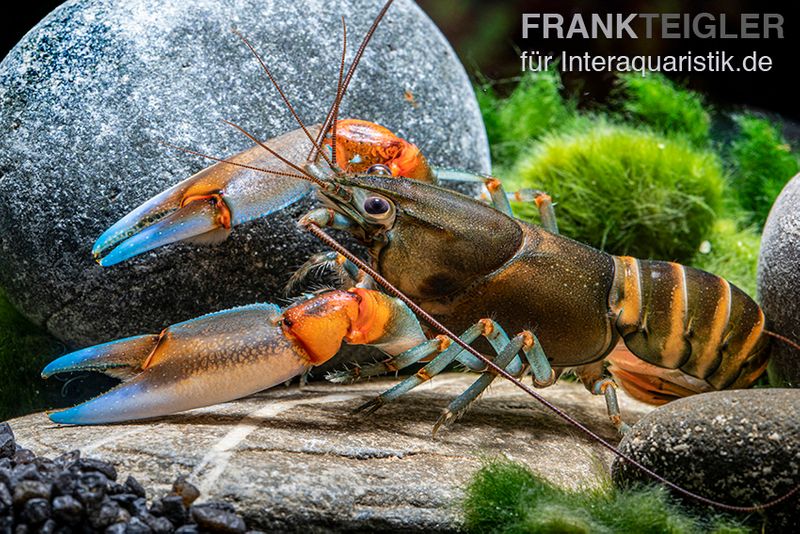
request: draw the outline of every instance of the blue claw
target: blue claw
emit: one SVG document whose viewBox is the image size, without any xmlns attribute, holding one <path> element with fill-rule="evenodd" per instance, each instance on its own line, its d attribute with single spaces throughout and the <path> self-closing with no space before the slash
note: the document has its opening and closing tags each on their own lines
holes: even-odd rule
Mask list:
<svg viewBox="0 0 800 534">
<path fill-rule="evenodd" d="M 281 310 L 272 304 L 256 304 L 208 315 L 169 327 L 160 334 L 137 336 L 88 348 L 63 356 L 47 366 L 41 374 L 46 378 L 58 373 L 87 370 L 99 371 L 120 379 L 122 383 L 103 394 L 76 406 L 47 414 L 56 423 L 85 425 L 110 423 L 156 417 L 236 399 L 281 383 L 304 372 L 310 365 L 302 350 L 285 335 L 280 323 Z"/>
<path fill-rule="evenodd" d="M 211 243 L 223 240 L 229 235 L 231 227 L 268 215 L 300 200 L 313 189 L 312 183 L 301 179 L 260 172 L 254 168 L 284 172 L 296 172 L 258 145 L 226 160 L 253 168 L 245 168 L 226 163 L 217 163 L 157 195 L 136 208 L 105 231 L 94 244 L 92 254 L 101 265 L 110 266 L 158 247 L 178 241 Z M 307 152 L 306 146 L 294 131 L 268 143 L 291 159 L 294 151 Z"/>
</svg>

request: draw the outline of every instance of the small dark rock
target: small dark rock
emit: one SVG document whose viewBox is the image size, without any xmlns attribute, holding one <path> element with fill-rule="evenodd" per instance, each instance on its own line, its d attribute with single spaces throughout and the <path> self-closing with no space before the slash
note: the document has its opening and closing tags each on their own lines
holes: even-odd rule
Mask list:
<svg viewBox="0 0 800 534">
<path fill-rule="evenodd" d="M 53 461 L 45 457 L 36 457 L 32 462 L 39 471 L 41 473 L 47 478 L 51 478 L 54 474 L 58 472 L 59 468 Z"/>
<path fill-rule="evenodd" d="M 87 473 L 92 472 L 97 472 L 103 474 L 109 481 L 116 481 L 117 477 L 117 471 L 112 465 L 106 462 L 95 459 L 87 458 L 83 458 L 76 463 L 80 470 Z"/>
<path fill-rule="evenodd" d="M 242 518 L 229 511 L 222 510 L 214 506 L 204 505 L 196 505 L 191 508 L 191 516 L 201 530 L 219 533 L 243 534 L 247 531 L 246 526 Z"/>
<path fill-rule="evenodd" d="M 125 534 L 127 530 L 127 523 L 119 522 L 121 523 L 116 523 L 110 526 L 105 530 L 105 534 Z"/>
<path fill-rule="evenodd" d="M 122 507 L 132 514 L 134 514 L 134 503 L 139 497 L 131 493 L 121 493 L 109 496 L 110 500 L 118 503 Z"/>
<path fill-rule="evenodd" d="M 102 473 L 96 472 L 90 472 L 81 474 L 75 494 L 83 503 L 87 508 L 91 508 L 100 504 L 105 497 L 108 485 L 108 480 Z"/>
<path fill-rule="evenodd" d="M 21 506 L 30 499 L 41 498 L 48 500 L 50 499 L 52 491 L 51 485 L 39 481 L 27 480 L 22 480 L 14 487 L 13 494 L 13 501 L 15 506 Z"/>
<path fill-rule="evenodd" d="M 667 479 L 689 490 L 721 502 L 743 506 L 762 504 L 782 496 L 800 483 L 800 389 L 755 389 L 726 391 L 697 395 L 672 402 L 648 414 L 638 422 L 620 443 L 620 450 Z M 779 532 L 795 530 L 800 526 L 800 495 L 795 495 L 784 503 L 763 512 L 767 531 Z M 612 467 L 613 481 L 624 486 L 637 482 L 650 482 L 649 477 L 640 470 L 616 459 Z M 763 517 L 755 514 L 750 518 L 760 522 Z M 687 504 L 697 504 L 687 499 Z"/>
<path fill-rule="evenodd" d="M 115 495 L 125 494 L 128 490 L 124 485 L 113 481 L 108 484 L 106 493 L 110 496 Z"/>
<path fill-rule="evenodd" d="M 50 502 L 46 499 L 40 498 L 33 498 L 26 502 L 23 509 L 23 515 L 29 523 L 37 525 L 44 522 L 50 518 L 51 512 Z"/>
<path fill-rule="evenodd" d="M 14 435 L 8 423 L 0 423 L 0 458 L 11 458 L 15 454 L 16 446 Z"/>
<path fill-rule="evenodd" d="M 173 485 L 173 493 L 182 497 L 183 503 L 185 507 L 189 507 L 200 495 L 199 489 L 191 483 L 187 481 L 186 477 L 179 477 Z"/>
<path fill-rule="evenodd" d="M 64 469 L 68 469 L 77 463 L 81 456 L 80 450 L 74 450 L 60 455 L 53 460 L 57 465 Z"/>
<path fill-rule="evenodd" d="M 198 534 L 200 531 L 197 525 L 191 524 L 185 525 L 180 527 L 175 530 L 175 534 Z"/>
<path fill-rule="evenodd" d="M 173 532 L 174 528 L 173 523 L 164 517 L 156 517 L 152 516 L 144 522 L 150 527 L 154 534 L 168 534 Z"/>
<path fill-rule="evenodd" d="M 130 510 L 131 514 L 138 517 L 141 517 L 149 515 L 148 505 L 147 504 L 146 499 L 140 497 L 135 499 L 132 504 L 132 510 Z"/>
<path fill-rule="evenodd" d="M 153 531 L 151 529 L 144 521 L 137 517 L 133 517 L 127 525 L 126 530 L 125 529 L 126 534 L 149 534 Z"/>
<path fill-rule="evenodd" d="M 35 454 L 31 451 L 27 449 L 17 449 L 14 454 L 13 461 L 17 464 L 26 464 L 32 462 L 36 458 Z"/>
<path fill-rule="evenodd" d="M 13 503 L 12 496 L 5 482 L 0 482 L 0 513 L 2 513 L 6 510 L 10 509 Z"/>
<path fill-rule="evenodd" d="M 77 525 L 82 522 L 84 508 L 80 501 L 70 495 L 63 495 L 54 498 L 52 504 L 52 512 L 54 517 L 60 522 L 66 525 Z"/>
<path fill-rule="evenodd" d="M 93 509 L 100 505 L 105 497 L 105 491 L 101 488 L 93 489 L 87 489 L 83 487 L 77 487 L 75 493 L 76 497 L 80 500 L 87 509 Z"/>
<path fill-rule="evenodd" d="M 142 498 L 146 497 L 146 492 L 144 488 L 134 477 L 129 475 L 125 481 L 125 485 L 129 492 L 137 496 Z"/>
<path fill-rule="evenodd" d="M 54 485 L 54 492 L 58 495 L 71 495 L 77 486 L 79 477 L 77 474 L 70 472 L 62 472 L 55 476 Z"/>
<path fill-rule="evenodd" d="M 12 477 L 14 481 L 28 480 L 41 481 L 44 479 L 43 475 L 34 463 L 26 463 L 24 464 L 19 464 L 14 467 L 12 473 Z"/>
<path fill-rule="evenodd" d="M 150 511 L 153 515 L 165 517 L 175 524 L 179 525 L 185 523 L 188 517 L 188 512 L 184 504 L 183 497 L 176 495 L 169 495 L 155 501 L 151 507 Z"/>
<path fill-rule="evenodd" d="M 53 519 L 48 519 L 39 529 L 38 534 L 52 534 L 56 532 L 58 525 Z"/>
<path fill-rule="evenodd" d="M 120 513 L 120 506 L 114 501 L 106 500 L 88 514 L 89 523 L 96 529 L 104 529 L 118 521 Z"/>
</svg>

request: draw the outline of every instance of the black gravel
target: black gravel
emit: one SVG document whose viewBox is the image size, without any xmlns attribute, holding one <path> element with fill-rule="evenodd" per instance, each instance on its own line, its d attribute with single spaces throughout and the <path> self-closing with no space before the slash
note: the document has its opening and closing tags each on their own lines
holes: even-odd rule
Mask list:
<svg viewBox="0 0 800 534">
<path fill-rule="evenodd" d="M 73 532 L 91 533 L 100 532 L 119 534 L 220 533 L 242 534 L 248 531 L 244 520 L 229 503 L 215 501 L 193 504 L 200 494 L 198 489 L 182 477 L 176 480 L 169 494 L 149 500 L 146 489 L 133 476 L 128 476 L 123 482 L 119 482 L 116 468 L 107 462 L 90 458 L 82 458 L 79 451 L 73 451 L 52 459 L 38 456 L 17 444 L 10 426 L 6 423 L 0 423 L 0 534 L 52 533 L 67 534 Z"/>
</svg>

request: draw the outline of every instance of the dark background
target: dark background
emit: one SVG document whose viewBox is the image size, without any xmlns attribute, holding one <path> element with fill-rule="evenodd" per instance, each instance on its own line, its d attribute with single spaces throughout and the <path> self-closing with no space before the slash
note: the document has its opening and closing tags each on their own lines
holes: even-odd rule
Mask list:
<svg viewBox="0 0 800 534">
<path fill-rule="evenodd" d="M 520 73 L 518 50 L 536 50 L 558 54 L 563 51 L 575 54 L 586 52 L 605 55 L 680 54 L 690 50 L 696 54 L 714 50 L 723 50 L 741 57 L 756 50 L 762 55 L 772 55 L 773 69 L 768 73 L 712 73 L 670 74 L 672 78 L 708 95 L 712 104 L 725 108 L 751 107 L 773 112 L 800 122 L 799 85 L 795 80 L 800 74 L 798 19 L 790 8 L 795 2 L 776 2 L 745 0 L 699 0 L 620 1 L 494 0 L 418 0 L 453 44 L 470 74 L 474 76 L 478 73 L 493 80 L 513 78 Z M 553 40 L 546 42 L 530 39 L 526 42 L 521 39 L 521 16 L 523 12 L 540 13 L 560 13 L 566 17 L 577 11 L 585 15 L 593 13 L 725 13 L 737 21 L 740 13 L 782 13 L 785 19 L 783 40 L 631 40 Z M 16 15 L 3 17 L 0 35 L 0 56 L 4 57 L 8 50 L 45 15 L 62 2 L 58 0 L 34 0 Z M 604 100 L 613 84 L 613 75 L 606 73 L 573 73 L 566 76 L 565 83 L 571 92 L 581 95 L 584 102 Z"/>
</svg>

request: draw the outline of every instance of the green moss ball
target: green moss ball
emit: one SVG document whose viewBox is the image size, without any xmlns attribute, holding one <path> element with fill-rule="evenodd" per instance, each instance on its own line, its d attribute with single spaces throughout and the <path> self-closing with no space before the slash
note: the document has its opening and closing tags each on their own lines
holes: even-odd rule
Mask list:
<svg viewBox="0 0 800 534">
<path fill-rule="evenodd" d="M 522 157 L 504 182 L 509 190 L 528 188 L 541 189 L 551 194 L 556 204 L 556 213 L 562 234 L 615 254 L 685 262 L 692 258 L 712 226 L 722 203 L 723 173 L 719 158 L 711 152 L 693 147 L 689 141 L 679 138 L 667 138 L 648 131 L 601 122 L 587 125 L 576 131 L 548 136 L 532 147 L 530 153 Z M 533 206 L 521 204 L 514 207 L 520 216 L 536 220 L 536 211 Z"/>
</svg>

